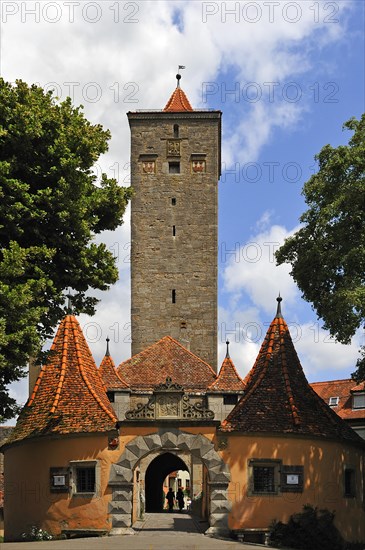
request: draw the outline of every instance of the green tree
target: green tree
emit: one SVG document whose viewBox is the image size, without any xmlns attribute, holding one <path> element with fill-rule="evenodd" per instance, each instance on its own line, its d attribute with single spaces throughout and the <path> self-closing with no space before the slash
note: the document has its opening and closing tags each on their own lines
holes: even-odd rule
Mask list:
<svg viewBox="0 0 365 550">
<path fill-rule="evenodd" d="M 292 267 L 291 273 L 306 301 L 311 302 L 319 317 L 324 320 L 324 327 L 340 342 L 348 344 L 357 329 L 364 326 L 365 320 L 365 113 L 359 121 L 353 118 L 344 124 L 344 128 L 354 132 L 348 144 L 334 148 L 329 145 L 324 146 L 316 157 L 320 169 L 305 184 L 302 192 L 309 209 L 299 218 L 303 225 L 294 235 L 288 238 L 276 254 L 277 264 L 290 263 Z M 356 380 L 365 379 L 365 358 L 363 349 L 353 376 Z"/>
<path fill-rule="evenodd" d="M 49 337 L 64 314 L 64 290 L 70 287 L 76 292 L 73 303 L 77 312 L 94 313 L 97 300 L 85 293 L 90 289 L 106 290 L 117 280 L 118 274 L 115 258 L 105 245 L 95 243 L 94 236 L 105 230 L 113 230 L 120 225 L 131 191 L 119 186 L 116 181 L 102 174 L 100 183 L 96 182 L 93 166 L 101 154 L 107 151 L 110 134 L 99 125 L 92 125 L 85 117 L 81 107 L 73 108 L 70 98 L 61 102 L 38 86 L 18 81 L 13 86 L 0 78 L 0 399 L 0 418 L 11 418 L 16 410 L 15 400 L 8 396 L 7 385 L 23 376 L 28 359 L 38 353 L 45 338 Z"/>
</svg>

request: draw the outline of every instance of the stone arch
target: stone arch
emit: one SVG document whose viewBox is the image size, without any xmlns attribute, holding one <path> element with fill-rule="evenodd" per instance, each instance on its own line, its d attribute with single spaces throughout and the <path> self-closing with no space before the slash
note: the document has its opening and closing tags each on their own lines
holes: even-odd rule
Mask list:
<svg viewBox="0 0 365 550">
<path fill-rule="evenodd" d="M 124 451 L 116 463 L 111 466 L 109 484 L 112 488 L 112 500 L 109 505 L 109 512 L 112 517 L 112 528 L 110 534 L 132 534 L 133 530 L 131 526 L 133 490 L 133 482 L 134 468 L 141 459 L 152 452 L 161 451 L 186 451 L 199 458 L 206 467 L 208 472 L 210 492 L 210 506 L 209 527 L 206 534 L 228 534 L 228 515 L 231 507 L 228 498 L 228 486 L 230 479 L 229 468 L 215 450 L 212 441 L 200 434 L 191 434 L 172 428 L 168 429 L 161 429 L 155 433 L 143 436 L 138 436 L 127 444 Z"/>
</svg>

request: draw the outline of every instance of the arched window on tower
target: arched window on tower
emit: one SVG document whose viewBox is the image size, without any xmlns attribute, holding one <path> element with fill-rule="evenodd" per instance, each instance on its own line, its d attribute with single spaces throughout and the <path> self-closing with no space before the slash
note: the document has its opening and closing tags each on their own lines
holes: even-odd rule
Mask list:
<svg viewBox="0 0 365 550">
<path fill-rule="evenodd" d="M 173 129 L 174 138 L 178 138 L 179 136 L 179 126 L 178 124 L 174 124 Z"/>
</svg>

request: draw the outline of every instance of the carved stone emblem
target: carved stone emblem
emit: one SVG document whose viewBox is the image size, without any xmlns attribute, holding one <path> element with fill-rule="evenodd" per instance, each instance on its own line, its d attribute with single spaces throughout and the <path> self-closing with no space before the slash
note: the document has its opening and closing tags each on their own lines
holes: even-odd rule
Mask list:
<svg viewBox="0 0 365 550">
<path fill-rule="evenodd" d="M 204 173 L 206 170 L 206 165 L 205 160 L 193 160 L 192 163 L 192 172 L 195 173 Z"/>
<path fill-rule="evenodd" d="M 148 174 L 154 174 L 155 172 L 155 161 L 143 161 L 142 163 L 142 167 L 143 173 Z"/>
<path fill-rule="evenodd" d="M 170 156 L 180 156 L 180 141 L 178 140 L 167 140 L 167 155 Z"/>
<path fill-rule="evenodd" d="M 163 417 L 167 418 L 176 417 L 180 417 L 180 404 L 181 400 L 180 396 L 176 395 L 163 394 L 158 396 L 158 407 L 157 411 L 158 417 Z"/>
</svg>

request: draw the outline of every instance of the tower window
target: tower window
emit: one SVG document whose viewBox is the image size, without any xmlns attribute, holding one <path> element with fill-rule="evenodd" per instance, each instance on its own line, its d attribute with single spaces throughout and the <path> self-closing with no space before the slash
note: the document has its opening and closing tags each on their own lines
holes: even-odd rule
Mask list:
<svg viewBox="0 0 365 550">
<path fill-rule="evenodd" d="M 173 130 L 174 138 L 178 138 L 179 136 L 179 125 L 177 124 L 175 124 L 173 128 Z"/>
<path fill-rule="evenodd" d="M 172 303 L 175 304 L 176 302 L 176 290 L 174 289 L 172 289 Z"/>
<path fill-rule="evenodd" d="M 169 162 L 169 173 L 172 174 L 180 174 L 180 162 Z"/>
<path fill-rule="evenodd" d="M 171 201 L 171 203 L 174 207 L 176 204 L 176 198 L 172 198 Z"/>
<path fill-rule="evenodd" d="M 174 224 L 172 227 L 172 232 L 173 236 L 176 236 L 176 227 Z"/>
</svg>

